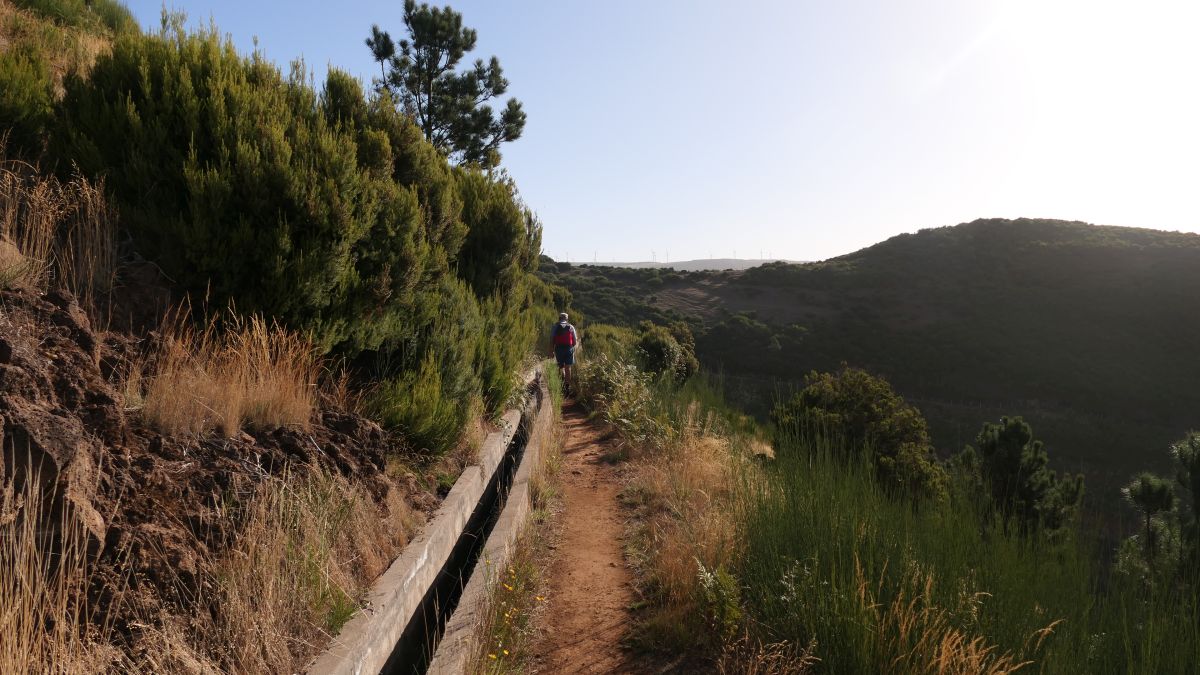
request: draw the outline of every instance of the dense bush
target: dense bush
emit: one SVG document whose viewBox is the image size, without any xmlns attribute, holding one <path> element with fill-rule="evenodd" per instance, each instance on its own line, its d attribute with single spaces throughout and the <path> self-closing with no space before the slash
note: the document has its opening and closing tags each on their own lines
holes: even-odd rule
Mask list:
<svg viewBox="0 0 1200 675">
<path fill-rule="evenodd" d="M 808 428 L 834 436 L 849 449 L 870 448 L 877 477 L 888 490 L 914 496 L 940 499 L 946 496 L 946 475 L 933 453 L 926 423 L 920 412 L 898 396 L 886 381 L 861 369 L 845 367 L 838 373 L 811 373 L 806 379 L 806 388 L 773 410 L 772 420 L 784 435 L 797 433 L 797 429 Z"/>
<path fill-rule="evenodd" d="M 640 332 L 636 345 L 644 371 L 658 375 L 666 375 L 673 380 L 684 381 L 699 370 L 699 363 L 695 356 L 695 342 L 689 327 L 684 322 L 674 322 L 669 326 L 660 326 L 644 320 L 639 326 Z"/>
<path fill-rule="evenodd" d="M 478 170 L 460 168 L 457 172 L 459 190 L 463 200 L 462 217 L 469 227 L 459 258 L 459 273 L 471 286 L 479 297 L 485 297 L 497 291 L 505 291 L 512 288 L 520 274 L 526 271 L 536 269 L 540 247 L 541 226 L 530 210 L 521 207 L 516 197 L 514 184 L 507 180 L 494 180 Z"/>
<path fill-rule="evenodd" d="M 35 151 L 39 146 L 46 126 L 53 116 L 53 83 L 49 64 L 42 55 L 22 48 L 16 48 L 0 53 L 0 123 L 8 137 L 8 142 L 14 150 L 27 154 Z"/>
<path fill-rule="evenodd" d="M 372 406 L 383 420 L 406 431 L 414 444 L 437 450 L 452 444 L 479 400 L 493 413 L 509 399 L 515 370 L 552 316 L 555 291 L 528 274 L 536 266 L 541 228 L 535 217 L 520 203 L 512 183 L 471 169 L 453 169 L 385 95 L 365 95 L 356 79 L 332 69 L 320 92 L 310 87 L 303 63 L 296 63 L 287 77 L 259 54 L 243 57 L 212 28 L 188 35 L 177 20 L 156 36 L 126 35 L 116 39 L 111 53 L 98 59 L 89 77 L 69 76 L 51 148 L 62 166 L 77 165 L 87 175 L 105 177 L 139 253 L 156 261 L 181 289 L 218 306 L 230 303 L 243 313 L 262 313 L 310 335 L 320 350 L 346 356 L 361 375 L 381 380 Z"/>
<path fill-rule="evenodd" d="M 83 29 L 92 32 L 109 32 L 115 34 L 138 31 L 138 25 L 132 13 L 124 4 L 115 0 L 12 0 L 15 5 L 29 10 L 63 25 Z"/>
<path fill-rule="evenodd" d="M 89 79 L 68 78 L 56 148 L 60 157 L 76 162 L 86 174 L 107 176 L 109 186 L 120 203 L 124 226 L 132 233 L 142 254 L 157 261 L 187 291 L 208 293 L 219 304 L 231 299 L 245 312 L 268 312 L 312 333 L 321 347 L 375 348 L 411 316 L 415 286 L 453 256 L 464 234 L 450 171 L 385 100 L 365 100 L 355 80 L 333 70 L 322 96 L 307 86 L 303 67 L 296 65 L 287 79 L 258 55 L 245 59 L 213 32 L 188 35 L 178 29 L 156 36 L 119 38 L 111 55 L 99 58 Z"/>
</svg>

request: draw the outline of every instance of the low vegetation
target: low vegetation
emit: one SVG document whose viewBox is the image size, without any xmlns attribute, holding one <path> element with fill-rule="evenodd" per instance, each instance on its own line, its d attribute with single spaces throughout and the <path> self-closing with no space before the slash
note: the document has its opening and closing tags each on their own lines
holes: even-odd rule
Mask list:
<svg viewBox="0 0 1200 675">
<path fill-rule="evenodd" d="M 542 404 L 552 406 L 553 413 L 541 431 L 541 463 L 532 467 L 530 479 L 530 526 L 517 538 L 506 565 L 493 569 L 487 596 L 480 611 L 481 618 L 472 637 L 476 648 L 469 656 L 467 673 L 495 675 L 526 672 L 535 654 L 529 650 L 536 637 L 537 618 L 544 606 L 549 573 L 548 564 L 556 519 L 559 514 L 558 471 L 561 465 L 565 431 L 561 423 L 563 392 L 561 379 L 556 369 L 548 367 L 544 370 L 551 399 Z"/>
<path fill-rule="evenodd" d="M 1112 523 L 1121 513 L 1119 489 L 1140 470 L 1166 471 L 1170 458 L 1158 451 L 1197 425 L 1192 383 L 1200 376 L 1191 347 L 1198 326 L 1192 300 L 1200 291 L 1200 235 L 1057 221 L 1019 219 L 979 221 L 899 236 L 846 256 L 806 265 L 770 264 L 740 272 L 684 272 L 606 268 L 545 260 L 538 270 L 545 280 L 568 287 L 575 310 L 592 321 L 633 327 L 646 318 L 660 325 L 686 320 L 695 336 L 697 358 L 711 372 L 721 372 L 729 401 L 765 420 L 778 401 L 800 391 L 809 372 L 836 372 L 843 363 L 886 377 L 900 395 L 923 411 L 934 447 L 943 459 L 974 443 L 982 421 L 1019 416 L 1037 429 L 1059 471 L 1087 474 L 1089 488 L 1085 506 Z"/>
<path fill-rule="evenodd" d="M 151 672 L 180 672 L 199 669 L 222 672 L 301 672 L 315 653 L 313 648 L 333 636 L 358 608 L 372 581 L 382 572 L 415 531 L 418 521 L 401 500 L 394 500 L 384 514 L 361 488 L 335 474 L 317 470 L 266 482 L 237 518 L 241 523 L 226 553 L 215 561 L 210 572 L 211 595 L 195 599 L 206 610 L 189 618 L 187 614 L 158 617 L 146 640 L 162 642 L 166 649 L 148 649 L 138 656 L 140 666 Z"/>
<path fill-rule="evenodd" d="M 95 566 L 88 552 L 88 532 L 74 511 L 54 491 L 45 489 L 41 469 L 34 466 L 24 471 L 9 473 L 0 487 L 0 566 L 5 572 L 0 578 L 0 633 L 3 637 L 3 647 L 0 651 L 0 671 L 8 673 L 57 672 L 100 672 L 113 661 L 115 651 L 111 646 L 114 630 L 112 625 L 95 616 L 97 608 L 88 602 L 87 592 Z M 16 466 L 15 457 L 6 457 L 8 467 Z"/>
<path fill-rule="evenodd" d="M 200 331 L 188 321 L 176 318 L 161 334 L 158 346 L 146 362 L 134 362 L 125 384 L 126 402 L 139 410 L 145 420 L 160 431 L 171 436 L 221 434 L 229 438 L 246 428 L 260 430 L 286 426 L 309 427 L 318 404 L 317 380 L 320 364 L 310 342 L 257 316 L 245 319 L 233 314 L 224 321 L 213 319 Z"/>
<path fill-rule="evenodd" d="M 4 140 L 0 137 L 0 286 L 44 291 L 53 287 L 72 292 L 95 322 L 103 321 L 106 302 L 114 287 L 117 269 L 117 215 L 105 196 L 103 183 L 92 183 L 77 175 L 65 181 L 39 173 L 35 167 L 9 155 Z"/>
<path fill-rule="evenodd" d="M 664 430 L 652 443 L 627 435 L 634 476 L 625 494 L 638 511 L 630 546 L 644 603 L 636 635 L 643 646 L 674 651 L 699 650 L 719 668 L 728 668 L 729 654 L 757 654 L 766 672 L 1012 673 L 1193 672 L 1200 643 L 1200 590 L 1176 561 L 1188 561 L 1188 548 L 1170 532 L 1193 531 L 1190 516 L 1180 515 L 1162 487 L 1131 486 L 1126 494 L 1146 513 L 1147 533 L 1124 548 L 1133 559 L 1113 566 L 1095 552 L 1102 544 L 1080 528 L 1074 509 L 1082 489 L 1081 479 L 1048 473 L 1044 449 L 1021 419 L 983 426 L 974 449 L 944 466 L 936 458 L 925 459 L 940 478 L 941 491 L 930 492 L 920 481 L 897 482 L 879 463 L 894 448 L 929 439 L 900 432 L 923 428 L 924 420 L 882 381 L 858 370 L 813 375 L 807 388 L 780 407 L 770 450 L 761 449 L 767 432 L 729 410 L 705 377 L 679 385 L 644 375 L 633 366 L 616 367 L 605 359 L 631 357 L 629 352 L 590 358 L 580 369 L 582 381 L 610 398 L 634 390 L 623 404 L 592 395 L 590 400 L 604 420 L 606 407 L 647 418 L 630 429 L 655 424 Z M 1175 445 L 1181 468 L 1189 465 L 1191 442 Z M 636 335 L 626 330 L 625 345 L 633 346 Z M 651 404 L 629 405 L 644 396 Z M 1182 470 L 1181 485 L 1193 475 Z"/>
</svg>

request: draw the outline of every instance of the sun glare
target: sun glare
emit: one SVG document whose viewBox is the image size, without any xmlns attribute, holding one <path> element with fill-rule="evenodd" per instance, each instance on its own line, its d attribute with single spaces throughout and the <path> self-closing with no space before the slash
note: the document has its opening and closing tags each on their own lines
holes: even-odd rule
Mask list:
<svg viewBox="0 0 1200 675">
<path fill-rule="evenodd" d="M 1167 1 L 1133 2 L 1068 0 L 1046 1 L 1021 0 L 998 5 L 996 39 L 1000 58 L 1009 58 L 1020 68 L 1033 115 L 1024 144 L 1030 165 L 1043 165 L 1033 172 L 1046 203 L 1061 201 L 1062 194 L 1074 194 L 1101 213 L 1118 214 L 1130 224 L 1179 226 L 1180 203 L 1192 190 L 1199 176 L 1195 159 L 1200 152 L 1200 88 L 1195 86 L 1200 70 L 1200 43 L 1194 37 L 1200 22 L 1200 3 Z"/>
</svg>

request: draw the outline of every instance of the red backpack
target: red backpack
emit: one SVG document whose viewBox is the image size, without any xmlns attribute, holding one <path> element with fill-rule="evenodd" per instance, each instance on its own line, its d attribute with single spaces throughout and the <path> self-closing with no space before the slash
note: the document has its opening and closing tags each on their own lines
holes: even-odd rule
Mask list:
<svg viewBox="0 0 1200 675">
<path fill-rule="evenodd" d="M 557 323 L 553 333 L 553 341 L 556 346 L 565 346 L 574 347 L 576 344 L 576 336 L 574 328 L 570 324 L 562 323 Z"/>
</svg>

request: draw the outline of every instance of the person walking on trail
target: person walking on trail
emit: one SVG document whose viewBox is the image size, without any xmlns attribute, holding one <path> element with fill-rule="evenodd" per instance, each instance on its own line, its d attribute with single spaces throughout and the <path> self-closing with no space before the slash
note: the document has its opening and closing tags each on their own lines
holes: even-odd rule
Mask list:
<svg viewBox="0 0 1200 675">
<path fill-rule="evenodd" d="M 574 363 L 574 355 L 579 342 L 578 335 L 574 326 L 568 322 L 568 314 L 564 312 L 559 314 L 559 320 L 552 329 L 551 334 L 552 351 L 555 357 L 563 381 L 564 393 L 572 390 L 572 367 Z"/>
</svg>

